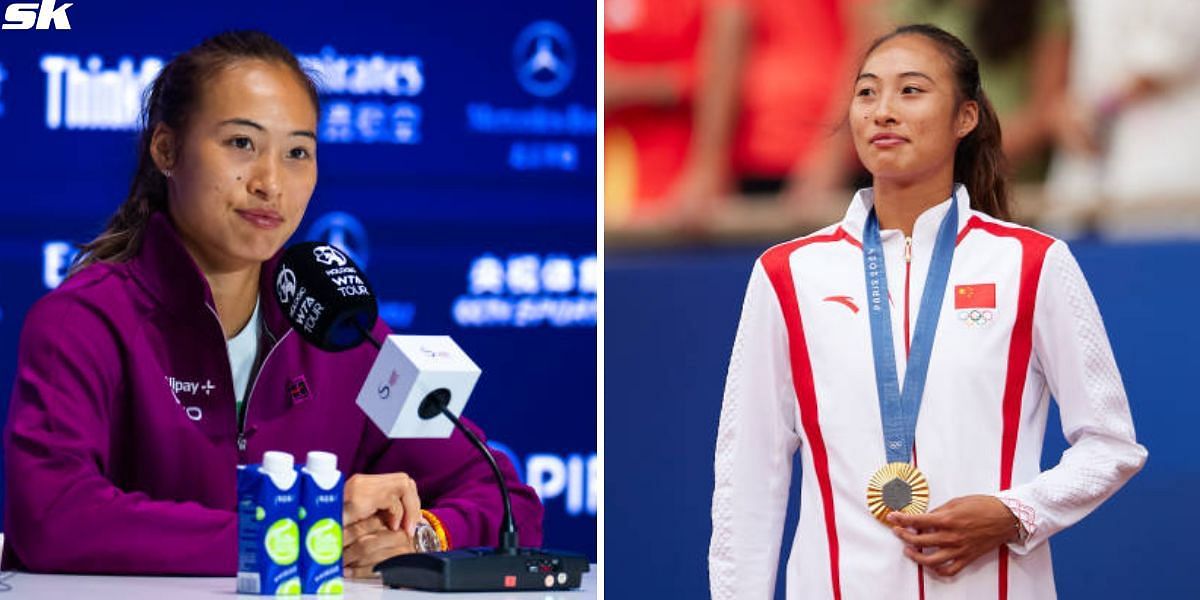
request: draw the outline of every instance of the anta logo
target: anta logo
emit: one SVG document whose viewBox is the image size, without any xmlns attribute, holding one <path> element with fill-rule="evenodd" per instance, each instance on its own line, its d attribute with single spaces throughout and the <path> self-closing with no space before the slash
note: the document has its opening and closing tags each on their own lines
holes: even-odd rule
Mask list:
<svg viewBox="0 0 1200 600">
<path fill-rule="evenodd" d="M 4 15 L 5 21 L 1 29 L 26 30 L 32 29 L 41 30 L 55 29 L 70 30 L 71 26 L 66 12 L 74 3 L 67 3 L 56 7 L 57 0 L 42 0 L 41 4 L 33 3 L 14 3 L 7 6 Z"/>
<path fill-rule="evenodd" d="M 202 386 L 199 382 L 188 381 L 177 379 L 173 377 L 167 376 L 166 379 L 170 388 L 174 394 L 185 392 L 194 396 L 202 389 L 206 395 L 211 395 L 211 391 L 216 388 L 207 378 Z"/>
<path fill-rule="evenodd" d="M 843 295 L 837 296 L 830 296 L 823 299 L 826 302 L 830 302 L 843 305 L 849 309 L 855 314 L 859 313 L 859 308 L 853 301 L 852 297 Z"/>
</svg>

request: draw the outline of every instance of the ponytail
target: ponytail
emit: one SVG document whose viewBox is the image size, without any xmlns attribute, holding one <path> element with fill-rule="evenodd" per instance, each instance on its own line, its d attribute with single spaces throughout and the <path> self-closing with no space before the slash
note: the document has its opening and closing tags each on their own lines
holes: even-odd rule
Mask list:
<svg viewBox="0 0 1200 600">
<path fill-rule="evenodd" d="M 94 262 L 124 262 L 133 257 L 140 249 L 142 235 L 152 213 L 166 211 L 167 177 L 157 169 L 149 150 L 153 131 L 144 128 L 139 143 L 140 149 L 138 163 L 128 196 L 109 219 L 104 231 L 91 241 L 81 245 L 77 256 L 67 274 L 68 279 Z"/>
<path fill-rule="evenodd" d="M 971 199 L 972 208 L 1003 220 L 1010 220 L 1009 201 L 1009 186 L 1005 177 L 1006 161 L 1001 148 L 1001 131 L 998 117 L 987 96 L 980 90 L 974 100 L 978 105 L 978 125 L 960 141 L 955 153 L 954 178 L 966 186 Z"/>
</svg>

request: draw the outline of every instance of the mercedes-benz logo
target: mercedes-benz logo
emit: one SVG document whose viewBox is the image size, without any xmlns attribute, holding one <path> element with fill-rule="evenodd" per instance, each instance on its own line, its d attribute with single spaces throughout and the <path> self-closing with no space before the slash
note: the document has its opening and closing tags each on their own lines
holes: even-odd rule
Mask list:
<svg viewBox="0 0 1200 600">
<path fill-rule="evenodd" d="M 536 96 L 545 97 L 556 95 L 568 85 L 573 76 L 576 60 L 574 46 L 570 36 L 562 26 L 552 21 L 537 21 L 524 28 L 518 35 L 514 45 L 513 56 L 517 79 L 528 92 Z"/>
<path fill-rule="evenodd" d="M 337 211 L 320 216 L 307 231 L 306 239 L 314 241 L 320 241 L 338 249 L 350 257 L 360 269 L 367 269 L 369 256 L 367 235 L 365 229 L 359 220 L 349 213 Z"/>
</svg>

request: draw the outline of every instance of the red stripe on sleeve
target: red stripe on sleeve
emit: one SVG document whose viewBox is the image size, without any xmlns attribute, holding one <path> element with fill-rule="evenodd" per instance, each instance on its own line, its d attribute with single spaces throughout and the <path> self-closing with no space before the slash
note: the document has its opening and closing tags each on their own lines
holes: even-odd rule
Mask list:
<svg viewBox="0 0 1200 600">
<path fill-rule="evenodd" d="M 826 448 L 820 428 L 812 370 L 789 257 L 795 250 L 811 243 L 847 241 L 856 246 L 862 247 L 840 228 L 831 234 L 809 237 L 775 246 L 763 254 L 761 261 L 780 303 L 787 330 L 790 363 L 794 387 L 798 402 L 801 421 L 816 472 L 816 477 L 822 498 L 828 542 L 831 585 L 835 600 L 841 600 L 839 561 L 839 548 L 833 495 Z"/>
<path fill-rule="evenodd" d="M 1011 487 L 1015 449 L 1020 425 L 1021 405 L 1032 351 L 1033 333 L 1033 319 L 1037 292 L 1045 256 L 1055 239 L 1030 229 L 994 223 L 973 215 L 958 238 L 959 244 L 973 228 L 995 236 L 1015 238 L 1023 246 L 1016 318 L 1010 341 L 1007 371 L 1002 406 L 1003 427 L 1000 470 L 1000 491 Z M 1009 550 L 1005 544 L 999 548 L 999 600 L 1007 600 Z"/>
</svg>

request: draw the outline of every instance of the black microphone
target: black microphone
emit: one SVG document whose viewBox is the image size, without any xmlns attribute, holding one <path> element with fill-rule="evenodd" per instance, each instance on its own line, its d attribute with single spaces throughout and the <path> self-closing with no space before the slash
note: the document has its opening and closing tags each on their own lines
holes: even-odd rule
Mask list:
<svg viewBox="0 0 1200 600">
<path fill-rule="evenodd" d="M 380 348 L 380 343 L 369 334 L 378 316 L 377 300 L 362 271 L 346 253 L 331 245 L 317 242 L 304 242 L 292 246 L 284 252 L 277 266 L 274 281 L 277 301 L 292 327 L 307 342 L 327 351 L 338 352 L 356 347 L 365 340 Z"/>
<path fill-rule="evenodd" d="M 486 459 L 496 479 L 504 509 L 497 547 L 476 548 L 394 556 L 376 565 L 386 585 L 438 591 L 480 591 L 526 589 L 571 589 L 581 586 L 582 573 L 589 570 L 588 559 L 581 554 L 519 547 L 509 492 L 494 457 L 483 442 L 448 408 L 453 396 L 447 388 L 438 388 L 425 395 L 418 409 L 419 418 L 429 420 L 444 414 L 464 434 Z M 331 245 L 315 242 L 305 242 L 288 247 L 275 270 L 276 297 L 292 328 L 306 341 L 324 350 L 336 352 L 351 349 L 366 341 L 382 350 L 383 346 L 369 334 L 378 314 L 377 301 L 365 276 L 348 255 Z"/>
</svg>

